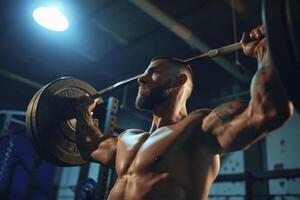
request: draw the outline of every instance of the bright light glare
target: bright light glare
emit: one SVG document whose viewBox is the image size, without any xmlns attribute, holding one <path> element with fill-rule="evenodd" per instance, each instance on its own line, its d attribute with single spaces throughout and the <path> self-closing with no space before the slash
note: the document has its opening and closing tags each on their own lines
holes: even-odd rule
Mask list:
<svg viewBox="0 0 300 200">
<path fill-rule="evenodd" d="M 38 24 L 47 29 L 54 31 L 64 31 L 68 28 L 69 24 L 69 23 L 66 17 L 62 14 L 58 8 L 54 7 L 42 7 L 35 9 L 33 12 L 33 18 Z"/>
</svg>

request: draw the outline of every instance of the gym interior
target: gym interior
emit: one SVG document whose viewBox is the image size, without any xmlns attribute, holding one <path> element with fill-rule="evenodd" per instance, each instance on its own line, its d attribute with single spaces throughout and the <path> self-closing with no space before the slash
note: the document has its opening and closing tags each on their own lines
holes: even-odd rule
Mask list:
<svg viewBox="0 0 300 200">
<path fill-rule="evenodd" d="M 300 200 L 300 164 L 299 153 L 300 129 L 299 100 L 298 93 L 300 71 L 299 58 L 300 53 L 299 35 L 294 35 L 287 31 L 285 36 L 280 31 L 288 24 L 277 21 L 265 13 L 268 0 L 176 0 L 172 1 L 157 0 L 41 1 L 1 1 L 0 22 L 2 29 L 0 36 L 0 86 L 2 91 L 0 101 L 0 200 L 33 199 L 40 200 L 53 199 L 62 200 L 107 199 L 117 177 L 115 170 L 94 162 L 77 161 L 73 156 L 68 157 L 76 146 L 74 139 L 74 119 L 65 122 L 61 131 L 72 128 L 72 133 L 60 137 L 48 130 L 39 131 L 40 125 L 37 120 L 50 120 L 50 109 L 36 105 L 41 95 L 54 80 L 76 80 L 83 87 L 93 87 L 91 94 L 114 85 L 144 72 L 152 59 L 159 56 L 175 57 L 184 60 L 203 54 L 211 50 L 240 42 L 243 33 L 261 25 L 265 26 L 270 45 L 271 54 L 280 77 L 295 108 L 292 116 L 284 125 L 268 134 L 245 151 L 239 150 L 222 156 L 219 174 L 213 183 L 208 195 L 208 200 L 265 200 Z M 249 102 L 251 98 L 250 88 L 251 80 L 258 67 L 255 59 L 245 56 L 240 49 L 223 55 L 206 59 L 196 59 L 190 64 L 195 78 L 193 92 L 187 103 L 188 112 L 201 108 L 213 108 L 226 102 L 236 100 Z M 152 113 L 136 109 L 135 103 L 138 87 L 136 79 L 100 95 L 103 101 L 94 117 L 99 119 L 104 132 L 117 136 L 125 130 L 133 128 L 149 130 L 152 120 Z M 40 132 L 49 132 L 48 137 L 56 137 L 66 148 L 50 146 L 45 138 L 41 139 Z M 60 93 L 61 96 L 78 97 L 91 89 L 75 90 Z M 289 16 L 295 17 L 294 28 L 286 30 L 297 32 L 296 23 L 300 26 L 298 13 Z M 282 43 L 286 40 L 292 40 L 294 45 L 288 49 Z M 55 158 L 56 154 L 66 159 L 66 163 Z M 46 119 L 38 119 L 40 115 L 47 115 Z M 288 54 L 292 59 L 280 54 Z M 58 106 L 60 111 L 65 106 Z M 291 4 L 297 1 L 289 0 Z"/>
</svg>

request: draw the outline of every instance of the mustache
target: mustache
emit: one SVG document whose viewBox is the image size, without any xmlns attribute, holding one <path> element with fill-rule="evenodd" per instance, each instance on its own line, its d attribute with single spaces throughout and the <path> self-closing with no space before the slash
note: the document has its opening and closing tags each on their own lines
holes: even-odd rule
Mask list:
<svg viewBox="0 0 300 200">
<path fill-rule="evenodd" d="M 161 85 L 155 85 L 147 84 L 143 83 L 139 85 L 138 89 L 141 90 L 163 90 L 170 89 L 171 83 L 172 82 L 167 82 Z"/>
<path fill-rule="evenodd" d="M 139 90 L 146 90 L 144 89 L 149 90 L 151 87 L 149 85 L 141 85 L 137 88 L 139 88 Z"/>
<path fill-rule="evenodd" d="M 148 89 L 150 87 L 146 86 L 139 86 L 139 89 Z"/>
</svg>

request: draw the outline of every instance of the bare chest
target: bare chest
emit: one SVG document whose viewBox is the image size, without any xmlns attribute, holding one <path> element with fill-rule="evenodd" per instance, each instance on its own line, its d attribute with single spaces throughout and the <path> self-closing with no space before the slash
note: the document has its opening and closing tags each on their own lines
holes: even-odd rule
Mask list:
<svg viewBox="0 0 300 200">
<path fill-rule="evenodd" d="M 119 138 L 117 149 L 116 166 L 116 170 L 119 175 L 137 173 L 150 172 L 159 172 L 168 171 L 169 167 L 176 162 L 179 163 L 185 163 L 189 158 L 189 153 L 194 147 L 193 139 L 197 133 L 196 126 L 191 122 L 189 123 L 181 123 L 171 126 L 162 127 L 151 134 L 143 132 L 139 133 L 130 133 L 132 132 L 125 133 Z"/>
</svg>

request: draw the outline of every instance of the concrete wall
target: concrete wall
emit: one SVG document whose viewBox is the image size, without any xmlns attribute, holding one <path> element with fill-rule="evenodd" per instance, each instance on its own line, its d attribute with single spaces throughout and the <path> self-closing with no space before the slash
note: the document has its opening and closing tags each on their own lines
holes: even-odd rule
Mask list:
<svg viewBox="0 0 300 200">
<path fill-rule="evenodd" d="M 231 174 L 242 173 L 245 171 L 244 162 L 244 156 L 243 151 L 238 151 L 230 154 L 226 155 L 226 157 L 222 158 L 221 166 L 220 170 L 220 174 Z M 244 182 L 226 183 L 228 182 L 224 183 L 214 183 L 211 188 L 210 195 L 241 195 L 243 196 L 245 193 L 245 186 Z M 227 199 L 229 198 L 219 197 L 210 197 L 209 200 L 216 200 Z M 243 197 L 231 197 L 230 200 L 240 200 L 244 199 Z"/>
<path fill-rule="evenodd" d="M 294 113 L 293 117 L 281 128 L 275 131 L 267 137 L 266 141 L 267 147 L 267 164 L 268 170 L 285 169 L 300 169 L 300 116 L 298 113 Z M 300 178 L 287 180 L 288 179 L 272 180 L 269 181 L 269 189 L 271 194 L 291 194 L 296 193 L 300 194 Z M 285 199 L 297 199 L 294 197 L 288 197 Z"/>
<path fill-rule="evenodd" d="M 267 170 L 272 171 L 272 170 L 289 169 L 300 169 L 300 115 L 295 112 L 293 116 L 284 126 L 277 130 L 269 134 L 266 138 L 267 164 Z M 270 194 L 300 194 L 300 178 L 294 179 L 287 179 L 269 180 L 269 190 Z M 244 160 L 242 151 L 238 151 L 228 155 L 221 163 L 221 167 L 220 174 L 232 174 L 237 173 L 244 172 Z M 245 186 L 243 182 L 239 182 L 235 183 L 214 183 L 209 194 L 214 195 L 227 195 L 231 194 L 236 195 L 241 195 L 245 194 Z M 285 200 L 295 200 L 300 198 L 289 196 L 291 197 L 284 197 Z M 239 197 L 232 197 L 228 199 L 243 199 L 245 198 Z M 276 200 L 283 199 L 280 197 L 275 197 Z M 226 199 L 224 198 L 208 198 L 211 199 Z M 252 159 L 255 161 L 255 158 Z"/>
</svg>

